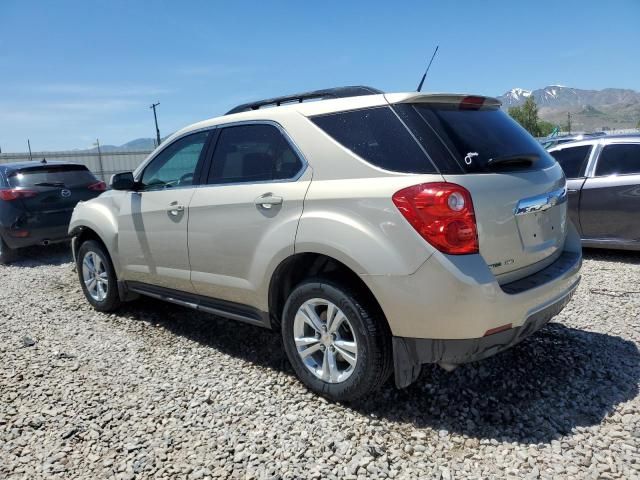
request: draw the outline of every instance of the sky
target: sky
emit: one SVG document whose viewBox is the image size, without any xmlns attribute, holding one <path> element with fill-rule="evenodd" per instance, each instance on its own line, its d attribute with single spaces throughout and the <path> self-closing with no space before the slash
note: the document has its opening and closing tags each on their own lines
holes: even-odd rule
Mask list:
<svg viewBox="0 0 640 480">
<path fill-rule="evenodd" d="M 533 89 L 555 84 L 588 89 L 614 87 L 640 90 L 640 0 L 612 0 L 608 2 L 556 1 L 351 1 L 298 2 L 288 1 L 150 1 L 0 0 L 0 147 L 4 153 L 26 151 L 28 138 L 34 151 L 88 148 L 99 138 L 101 144 L 119 145 L 140 137 L 154 137 L 155 131 L 150 103 L 159 102 L 158 121 L 163 136 L 189 124 L 222 114 L 238 103 L 279 95 L 335 86 L 364 84 L 388 91 L 414 91 L 435 46 L 441 46 L 423 90 L 473 93 L 497 96 L 514 87 Z"/>
</svg>

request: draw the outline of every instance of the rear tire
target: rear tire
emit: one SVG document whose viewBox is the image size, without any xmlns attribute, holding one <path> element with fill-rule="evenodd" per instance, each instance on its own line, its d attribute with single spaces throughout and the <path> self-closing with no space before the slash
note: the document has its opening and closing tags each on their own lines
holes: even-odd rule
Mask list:
<svg viewBox="0 0 640 480">
<path fill-rule="evenodd" d="M 16 256 L 15 249 L 11 249 L 0 236 L 0 264 L 7 264 L 15 260 Z"/>
<path fill-rule="evenodd" d="M 78 250 L 76 264 L 79 280 L 84 294 L 89 303 L 98 311 L 109 312 L 116 310 L 121 305 L 117 285 L 117 278 L 109 255 L 101 244 L 93 240 L 88 240 L 80 245 Z"/>
<path fill-rule="evenodd" d="M 333 281 L 320 278 L 308 280 L 296 287 L 286 301 L 282 319 L 282 335 L 286 353 L 297 375 L 309 389 L 334 401 L 352 401 L 365 396 L 378 389 L 388 378 L 392 370 L 392 354 L 390 336 L 386 322 L 380 309 L 363 294 Z"/>
</svg>

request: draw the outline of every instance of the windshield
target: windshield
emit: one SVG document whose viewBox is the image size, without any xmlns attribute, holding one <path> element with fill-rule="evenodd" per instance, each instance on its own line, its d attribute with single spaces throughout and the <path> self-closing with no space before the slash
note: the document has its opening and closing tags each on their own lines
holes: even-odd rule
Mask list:
<svg viewBox="0 0 640 480">
<path fill-rule="evenodd" d="M 64 165 L 54 166 L 50 165 L 35 168 L 31 167 L 11 172 L 8 175 L 8 180 L 10 187 L 65 186 L 66 187 L 83 186 L 96 182 L 97 180 L 87 168 L 81 165 Z"/>
</svg>

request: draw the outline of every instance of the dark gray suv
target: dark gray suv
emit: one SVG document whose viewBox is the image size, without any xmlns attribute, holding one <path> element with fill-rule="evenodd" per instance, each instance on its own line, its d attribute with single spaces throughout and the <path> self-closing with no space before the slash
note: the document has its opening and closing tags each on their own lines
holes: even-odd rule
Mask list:
<svg viewBox="0 0 640 480">
<path fill-rule="evenodd" d="M 603 137 L 564 144 L 550 149 L 549 153 L 555 158 L 562 167 L 566 175 L 569 200 L 569 213 L 582 238 L 583 246 L 623 249 L 640 250 L 640 136 L 619 135 Z"/>
<path fill-rule="evenodd" d="M 7 263 L 13 259 L 18 248 L 61 241 L 69 238 L 67 230 L 73 209 L 79 201 L 93 199 L 106 189 L 106 184 L 95 177 L 85 166 L 76 164 L 44 161 L 36 162 L 9 163 L 0 165 L 0 263 Z"/>
</svg>

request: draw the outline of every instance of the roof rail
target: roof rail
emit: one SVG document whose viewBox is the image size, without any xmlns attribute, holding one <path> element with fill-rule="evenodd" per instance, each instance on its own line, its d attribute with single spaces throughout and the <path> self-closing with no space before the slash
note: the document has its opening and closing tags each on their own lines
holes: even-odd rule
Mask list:
<svg viewBox="0 0 640 480">
<path fill-rule="evenodd" d="M 334 98 L 341 98 L 385 93 L 380 90 L 371 87 L 363 86 L 346 86 L 319 90 L 261 100 L 247 103 L 239 105 L 228 111 L 225 115 L 247 111 L 257 110 L 262 107 L 271 105 L 276 106 L 293 102 L 301 103 L 306 100 L 318 100 Z"/>
</svg>

